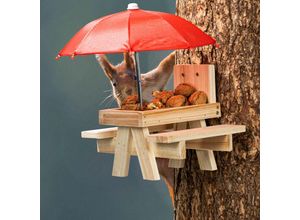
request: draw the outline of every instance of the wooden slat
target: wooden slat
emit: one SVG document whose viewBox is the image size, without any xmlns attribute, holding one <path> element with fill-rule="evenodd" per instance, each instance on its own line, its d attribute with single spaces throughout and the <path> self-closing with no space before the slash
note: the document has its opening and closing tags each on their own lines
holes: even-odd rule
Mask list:
<svg viewBox="0 0 300 220">
<path fill-rule="evenodd" d="M 142 111 L 135 111 L 116 109 L 106 109 L 104 110 L 100 110 L 99 113 L 99 123 L 103 125 L 123 126 L 132 127 L 142 127 Z"/>
<path fill-rule="evenodd" d="M 216 118 L 221 116 L 220 105 L 219 103 L 210 103 L 212 104 L 207 104 L 186 106 L 153 110 L 141 111 L 132 111 L 116 109 L 108 109 L 99 111 L 99 120 L 100 124 L 107 125 L 119 126 L 136 127 L 149 127 L 153 126 L 184 122 L 205 119 Z"/>
<path fill-rule="evenodd" d="M 212 171 L 217 170 L 217 167 L 213 151 L 209 150 L 203 150 L 205 151 L 199 150 L 197 150 L 196 153 L 198 161 L 199 166 L 201 170 L 205 170 Z"/>
<path fill-rule="evenodd" d="M 198 161 L 199 166 L 201 170 L 207 170 L 212 171 L 217 170 L 217 165 L 215 160 L 214 153 L 212 150 L 196 150 L 196 153 Z M 201 121 L 197 121 L 189 122 L 189 127 L 192 128 L 206 128 L 206 124 L 205 120 L 199 120 Z"/>
<path fill-rule="evenodd" d="M 181 159 L 185 159 L 186 157 L 186 148 L 184 142 L 177 142 L 175 143 L 169 143 L 165 144 L 161 143 L 149 143 L 155 155 L 155 157 L 162 158 Z M 115 144 L 116 138 L 110 138 L 106 139 L 101 139 L 97 140 L 97 152 L 101 153 L 105 153 L 114 154 L 115 152 Z M 129 144 L 132 147 L 129 147 L 130 151 L 129 151 L 131 156 L 137 156 L 137 153 L 133 142 L 132 144 L 130 139 Z"/>
<path fill-rule="evenodd" d="M 98 129 L 82 131 L 81 133 L 81 137 L 83 138 L 96 139 L 103 139 L 116 137 L 118 129 L 118 127 L 114 127 L 110 128 Z M 173 124 L 168 124 L 164 125 L 161 125 L 149 127 L 149 132 L 156 132 L 165 131 L 173 129 Z"/>
<path fill-rule="evenodd" d="M 185 163 L 185 159 L 170 159 L 168 165 L 168 167 L 177 168 L 183 168 Z M 174 124 L 174 129 L 177 130 L 182 130 L 187 128 L 187 122 L 182 122 L 180 123 Z"/>
<path fill-rule="evenodd" d="M 221 136 L 213 137 L 209 138 L 205 138 L 196 140 L 187 141 L 186 143 L 186 147 L 187 149 L 202 150 L 222 151 L 228 152 L 232 151 L 232 135 L 225 135 Z"/>
<path fill-rule="evenodd" d="M 211 137 L 219 136 L 238 133 L 245 132 L 245 126 L 243 125 L 214 125 L 216 126 L 211 126 L 203 128 L 195 128 L 177 131 L 166 132 L 157 134 L 152 134 L 148 136 L 148 140 L 151 141 L 159 143 L 167 143 L 178 142 L 184 140 L 192 140 Z"/>
<path fill-rule="evenodd" d="M 142 173 L 144 179 L 149 180 L 159 180 L 160 176 L 158 170 L 153 149 L 149 146 L 147 141 L 145 137 L 149 135 L 149 130 L 146 128 L 133 128 L 131 129 L 133 138 L 133 142 L 136 148 L 137 154 Z"/>
<path fill-rule="evenodd" d="M 168 167 L 175 168 L 183 168 L 185 164 L 185 159 L 170 159 L 168 165 Z"/>
<path fill-rule="evenodd" d="M 186 141 L 186 149 L 201 150 L 225 151 L 232 151 L 232 135 L 224 135 L 220 136 L 196 140 Z M 155 157 L 161 158 L 180 159 L 185 159 L 185 154 L 179 145 L 175 145 L 179 142 L 174 143 L 156 143 L 155 145 L 151 145 L 155 154 Z M 97 139 L 97 152 L 105 153 L 114 154 L 115 150 L 115 138 L 108 138 L 104 139 Z M 135 146 L 131 142 L 130 153 L 131 156 L 137 156 L 136 149 L 135 151 Z"/>
<path fill-rule="evenodd" d="M 114 158 L 113 169 L 112 174 L 113 176 L 124 177 L 128 176 L 129 167 L 130 161 L 130 150 L 129 139 L 131 134 L 130 133 L 130 128 L 120 127 L 117 134 L 116 141 L 115 153 Z"/>
<path fill-rule="evenodd" d="M 118 127 L 113 127 L 111 128 L 98 129 L 92 130 L 82 131 L 81 133 L 81 137 L 83 138 L 98 139 L 102 139 L 115 137 L 117 134 Z"/>
</svg>

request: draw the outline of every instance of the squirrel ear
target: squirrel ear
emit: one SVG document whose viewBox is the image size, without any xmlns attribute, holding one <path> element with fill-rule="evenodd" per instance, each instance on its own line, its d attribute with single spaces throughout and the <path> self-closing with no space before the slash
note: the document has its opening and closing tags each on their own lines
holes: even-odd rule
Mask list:
<svg viewBox="0 0 300 220">
<path fill-rule="evenodd" d="M 134 58 L 134 52 L 125 52 L 123 53 L 124 57 L 124 61 L 125 63 L 127 68 L 134 69 L 135 65 Z"/>
<path fill-rule="evenodd" d="M 164 72 L 168 72 L 173 71 L 173 67 L 175 64 L 175 56 L 176 52 L 175 51 L 171 53 L 165 58 L 161 61 L 157 68 Z"/>
<path fill-rule="evenodd" d="M 103 70 L 107 77 L 111 80 L 112 80 L 112 77 L 115 72 L 116 71 L 114 66 L 110 63 L 105 55 L 101 54 L 99 54 L 95 55 L 96 58 Z"/>
</svg>

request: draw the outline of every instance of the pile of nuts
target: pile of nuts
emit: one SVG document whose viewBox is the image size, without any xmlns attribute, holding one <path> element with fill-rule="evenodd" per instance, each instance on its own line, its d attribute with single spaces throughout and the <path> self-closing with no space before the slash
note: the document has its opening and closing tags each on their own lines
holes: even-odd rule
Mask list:
<svg viewBox="0 0 300 220">
<path fill-rule="evenodd" d="M 174 91 L 154 91 L 152 94 L 154 98 L 150 103 L 144 103 L 143 109 L 145 110 L 162 109 L 160 108 L 177 107 L 191 105 L 205 104 L 208 100 L 206 93 L 202 91 L 198 91 L 192 86 L 186 83 L 182 83 L 177 86 Z M 124 100 L 122 104 L 121 109 L 126 110 L 138 110 L 139 108 L 138 99 L 137 95 L 132 95 L 134 96 L 129 96 Z"/>
</svg>

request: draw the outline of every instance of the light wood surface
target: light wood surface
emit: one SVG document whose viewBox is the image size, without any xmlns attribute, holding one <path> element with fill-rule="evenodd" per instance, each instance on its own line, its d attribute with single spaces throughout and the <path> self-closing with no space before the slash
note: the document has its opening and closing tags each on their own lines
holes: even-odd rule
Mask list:
<svg viewBox="0 0 300 220">
<path fill-rule="evenodd" d="M 196 152 L 199 166 L 201 170 L 212 171 L 218 170 L 217 169 L 217 167 L 214 155 L 214 152 L 210 150 L 197 150 Z"/>
<path fill-rule="evenodd" d="M 228 152 L 232 151 L 232 135 L 221 135 L 223 136 L 219 136 L 208 138 L 198 139 L 196 140 L 186 141 L 186 149 L 203 150 L 223 151 Z"/>
<path fill-rule="evenodd" d="M 212 126 L 201 128 L 195 128 L 183 130 L 176 131 L 166 132 L 155 134 L 150 134 L 147 139 L 154 142 L 161 143 L 169 143 L 178 142 L 184 140 L 194 140 L 204 138 L 219 136 L 238 133 L 245 132 L 245 126 L 243 125 L 214 125 L 216 126 Z"/>
<path fill-rule="evenodd" d="M 136 148 L 136 153 L 137 151 L 138 158 L 142 173 L 144 179 L 149 180 L 159 180 L 160 176 L 158 170 L 153 149 L 149 147 L 149 145 L 146 139 L 146 138 L 149 134 L 149 130 L 146 128 L 131 128 L 131 130 L 133 138 L 133 142 Z"/>
<path fill-rule="evenodd" d="M 83 131 L 81 132 L 81 136 L 82 138 L 93 139 L 103 139 L 116 137 L 118 129 L 118 127 L 110 127 L 112 128 L 108 128 L 89 130 Z M 167 125 L 163 125 L 153 126 L 148 128 L 150 133 L 152 132 L 156 132 L 173 130 L 173 124 L 165 124 Z"/>
<path fill-rule="evenodd" d="M 185 163 L 185 159 L 170 159 L 168 165 L 169 167 L 176 168 L 183 168 Z M 177 130 L 183 130 L 187 128 L 187 122 L 182 122 L 180 123 L 174 124 L 174 129 Z"/>
<path fill-rule="evenodd" d="M 121 127 L 118 129 L 115 146 L 115 150 L 112 175 L 114 176 L 123 177 L 129 176 L 128 175 L 130 160 L 130 150 L 129 139 L 131 134 L 130 133 L 130 128 Z"/>
<path fill-rule="evenodd" d="M 98 129 L 92 130 L 82 131 L 81 133 L 81 137 L 83 138 L 98 139 L 102 139 L 114 137 L 118 134 L 117 133 L 118 127 L 113 127 L 111 128 Z"/>
<path fill-rule="evenodd" d="M 141 111 L 135 111 L 115 109 L 108 109 L 99 111 L 99 120 L 100 124 L 107 125 L 119 126 L 136 127 L 147 127 L 161 125 L 199 120 L 205 119 L 216 118 L 221 116 L 220 103 L 210 103 L 212 104 L 207 104 L 186 106 L 153 110 Z"/>
<path fill-rule="evenodd" d="M 183 168 L 185 164 L 185 159 L 170 159 L 168 165 L 168 167 L 175 168 Z"/>
<path fill-rule="evenodd" d="M 224 135 L 215 137 L 199 139 L 196 140 L 186 141 L 186 149 L 201 150 L 226 151 L 224 152 L 232 151 L 232 135 Z M 179 146 L 178 142 L 174 143 L 155 143 L 155 145 L 151 145 L 155 154 L 155 157 L 163 158 L 178 159 L 185 159 L 185 153 Z M 105 153 L 114 154 L 115 150 L 115 138 L 107 138 L 105 139 L 97 139 L 97 152 Z M 131 146 L 130 151 L 131 156 L 137 156 L 136 152 L 135 147 L 132 142 Z M 149 142 L 150 144 L 153 142 Z"/>
<path fill-rule="evenodd" d="M 196 150 L 196 153 L 198 161 L 199 166 L 201 170 L 207 170 L 212 171 L 217 170 L 217 165 L 215 160 L 214 153 L 212 150 Z M 206 124 L 205 120 L 199 120 L 201 121 L 197 121 L 189 122 L 189 127 L 192 128 L 206 128 Z"/>
</svg>

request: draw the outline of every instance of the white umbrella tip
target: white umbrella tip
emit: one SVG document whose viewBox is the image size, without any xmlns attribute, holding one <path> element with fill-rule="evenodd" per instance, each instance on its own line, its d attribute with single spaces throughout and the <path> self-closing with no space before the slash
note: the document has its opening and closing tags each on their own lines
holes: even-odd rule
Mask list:
<svg viewBox="0 0 300 220">
<path fill-rule="evenodd" d="M 137 3 L 129 3 L 127 7 L 127 10 L 130 10 L 139 9 L 139 7 Z"/>
</svg>

